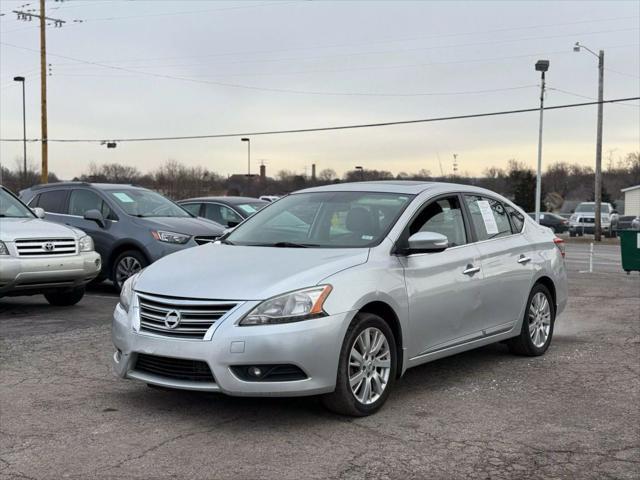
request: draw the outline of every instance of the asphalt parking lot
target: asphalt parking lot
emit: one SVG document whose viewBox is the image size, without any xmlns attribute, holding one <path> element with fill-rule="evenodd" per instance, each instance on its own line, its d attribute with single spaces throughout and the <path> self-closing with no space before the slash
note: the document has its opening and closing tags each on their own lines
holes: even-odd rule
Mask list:
<svg viewBox="0 0 640 480">
<path fill-rule="evenodd" d="M 94 289 L 75 307 L 50 308 L 42 296 L 0 299 L 0 477 L 33 479 L 154 478 L 274 478 L 397 479 L 508 478 L 640 478 L 640 275 L 622 273 L 619 263 L 619 246 L 597 245 L 593 273 L 580 273 L 588 269 L 588 244 L 568 244 L 567 253 L 570 287 L 570 304 L 557 323 L 554 341 L 546 356 L 535 358 L 514 357 L 498 344 L 411 369 L 397 385 L 386 406 L 375 416 L 357 419 L 338 417 L 324 411 L 317 399 L 246 399 L 207 394 L 153 390 L 142 384 L 117 379 L 110 373 L 110 314 L 118 298 L 107 286 Z"/>
</svg>

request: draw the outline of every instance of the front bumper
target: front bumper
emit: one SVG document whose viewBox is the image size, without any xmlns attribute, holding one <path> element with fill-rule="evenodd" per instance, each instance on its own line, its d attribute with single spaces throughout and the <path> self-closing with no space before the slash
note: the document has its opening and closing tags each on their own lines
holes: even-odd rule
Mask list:
<svg viewBox="0 0 640 480">
<path fill-rule="evenodd" d="M 595 225 L 592 223 L 571 223 L 569 230 L 571 232 L 580 233 L 593 234 L 595 231 Z M 603 232 L 609 232 L 610 228 L 610 224 L 600 226 Z"/>
<path fill-rule="evenodd" d="M 179 389 L 222 392 L 233 396 L 295 396 L 314 395 L 334 391 L 340 351 L 346 330 L 356 312 L 349 312 L 306 321 L 277 325 L 239 327 L 236 322 L 259 302 L 246 302 L 230 315 L 219 320 L 211 327 L 214 331 L 205 337 L 212 340 L 185 340 L 134 332 L 132 322 L 137 313 L 133 306 L 127 314 L 119 304 L 115 309 L 112 327 L 112 338 L 116 351 L 111 359 L 114 372 L 118 377 L 139 380 L 150 384 Z M 215 381 L 201 382 L 174 379 L 136 370 L 137 354 L 143 354 L 207 362 Z M 292 364 L 303 370 L 308 378 L 291 381 L 245 381 L 238 378 L 229 367 L 236 365 L 262 365 L 266 364 Z"/>
<path fill-rule="evenodd" d="M 58 288 L 71 288 L 81 286 L 87 283 L 97 276 L 101 268 L 101 256 L 93 250 L 92 252 L 82 252 L 75 255 L 65 256 L 52 256 L 36 258 L 5 256 L 0 257 L 0 294 L 10 294 L 33 293 Z"/>
</svg>

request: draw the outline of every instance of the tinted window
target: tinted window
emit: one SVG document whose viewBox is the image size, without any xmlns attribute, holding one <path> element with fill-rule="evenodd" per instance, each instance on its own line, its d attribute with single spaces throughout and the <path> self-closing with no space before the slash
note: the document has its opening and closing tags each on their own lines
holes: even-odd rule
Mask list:
<svg viewBox="0 0 640 480">
<path fill-rule="evenodd" d="M 445 198 L 430 202 L 420 213 L 410 226 L 410 235 L 419 232 L 432 232 L 439 233 L 445 236 L 449 239 L 449 246 L 463 245 L 467 242 L 461 206 L 457 196 Z"/>
<path fill-rule="evenodd" d="M 514 208 L 508 205 L 505 206 L 506 211 L 511 221 L 513 233 L 517 233 L 521 232 L 524 226 L 524 216 L 518 211 Z"/>
<path fill-rule="evenodd" d="M 182 207 L 193 215 L 198 216 L 200 215 L 200 208 L 201 204 L 199 203 L 190 203 L 188 204 L 181 204 Z"/>
<path fill-rule="evenodd" d="M 54 190 L 41 193 L 38 200 L 38 207 L 43 208 L 45 212 L 54 213 L 66 213 L 64 210 L 64 203 L 66 198 L 67 192 L 66 190 Z"/>
<path fill-rule="evenodd" d="M 511 235 L 511 227 L 507 213 L 502 203 L 490 198 L 478 196 L 465 195 L 465 200 L 469 209 L 476 234 L 479 241 Z"/>
<path fill-rule="evenodd" d="M 111 217 L 111 212 L 105 201 L 92 191 L 82 189 L 72 190 L 69 199 L 68 213 L 71 215 L 82 216 L 89 210 L 96 210 L 100 211 L 105 219 Z"/>
<path fill-rule="evenodd" d="M 239 224 L 243 218 L 230 208 L 221 204 L 211 203 L 206 203 L 204 217 L 226 226 L 231 226 Z"/>
</svg>

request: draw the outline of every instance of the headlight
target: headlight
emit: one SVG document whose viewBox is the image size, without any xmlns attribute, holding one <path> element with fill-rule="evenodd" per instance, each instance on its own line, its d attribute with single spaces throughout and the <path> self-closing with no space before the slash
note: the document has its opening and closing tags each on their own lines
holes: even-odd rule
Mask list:
<svg viewBox="0 0 640 480">
<path fill-rule="evenodd" d="M 127 313 L 130 307 L 133 296 L 135 285 L 141 272 L 138 272 L 127 279 L 124 283 L 120 292 L 120 296 L 119 303 Z"/>
<path fill-rule="evenodd" d="M 9 255 L 9 251 L 4 242 L 0 241 L 0 255 Z"/>
<path fill-rule="evenodd" d="M 168 243 L 179 244 L 184 244 L 188 242 L 191 237 L 188 235 L 173 232 L 165 231 L 151 231 L 152 235 L 156 240 Z"/>
<path fill-rule="evenodd" d="M 569 219 L 570 221 L 575 222 L 577 219 L 577 215 L 573 214 L 572 214 Z"/>
<path fill-rule="evenodd" d="M 79 248 L 80 252 L 90 252 L 94 250 L 94 243 L 91 237 L 87 235 L 85 235 L 79 239 Z"/>
<path fill-rule="evenodd" d="M 324 302 L 333 288 L 329 285 L 320 286 L 304 289 L 292 292 L 266 300 L 257 306 L 242 319 L 239 324 L 244 326 L 287 323 L 322 317 L 327 315 L 323 309 Z"/>
</svg>

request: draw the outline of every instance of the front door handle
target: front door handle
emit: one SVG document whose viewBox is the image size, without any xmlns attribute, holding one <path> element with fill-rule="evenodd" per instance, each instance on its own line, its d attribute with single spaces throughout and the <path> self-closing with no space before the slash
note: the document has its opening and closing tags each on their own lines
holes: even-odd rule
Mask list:
<svg viewBox="0 0 640 480">
<path fill-rule="evenodd" d="M 469 264 L 468 264 L 466 268 L 463 272 L 463 274 L 468 275 L 472 275 L 480 271 L 480 267 L 474 267 L 473 265 Z"/>
<path fill-rule="evenodd" d="M 525 264 L 531 261 L 531 258 L 523 255 L 521 255 L 518 260 L 517 262 L 520 264 Z"/>
</svg>

